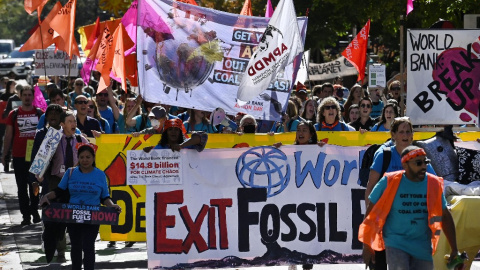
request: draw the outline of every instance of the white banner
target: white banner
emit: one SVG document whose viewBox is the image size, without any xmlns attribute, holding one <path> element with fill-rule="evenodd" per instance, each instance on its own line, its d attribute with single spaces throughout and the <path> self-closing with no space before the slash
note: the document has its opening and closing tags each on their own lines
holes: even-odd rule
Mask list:
<svg viewBox="0 0 480 270">
<path fill-rule="evenodd" d="M 207 111 L 212 111 L 219 106 L 229 114 L 234 115 L 239 112 L 248 113 L 259 119 L 279 120 L 284 105 L 287 101 L 294 74 L 294 65 L 287 66 L 261 95 L 239 108 L 236 102 L 238 87 L 249 60 L 254 52 L 270 18 L 243 16 L 186 4 L 179 1 L 163 0 L 145 0 L 139 2 L 138 13 L 137 41 L 139 82 L 140 93 L 147 101 Z M 308 19 L 298 17 L 298 27 L 302 30 Z"/>
<path fill-rule="evenodd" d="M 41 144 L 39 149 L 30 167 L 29 172 L 35 175 L 42 177 L 46 170 L 58 146 L 63 134 L 61 130 L 57 130 L 51 127 L 50 127 L 47 132 L 44 139 Z"/>
<path fill-rule="evenodd" d="M 127 151 L 127 162 L 126 166 L 127 172 L 127 185 L 146 185 L 155 184 L 159 185 L 170 184 L 182 184 L 182 179 L 181 175 L 183 166 L 182 157 L 179 152 L 174 152 L 170 149 L 161 149 L 163 150 L 153 149 L 148 153 L 142 150 L 131 150 Z"/>
<path fill-rule="evenodd" d="M 35 75 L 45 75 L 45 66 L 46 68 L 46 75 L 51 76 L 64 76 L 68 75 L 73 76 L 78 76 L 79 71 L 80 67 L 78 66 L 82 63 L 79 63 L 77 56 L 74 55 L 71 62 L 67 53 L 59 50 L 55 53 L 55 49 L 51 48 L 43 50 L 35 50 Z"/>
<path fill-rule="evenodd" d="M 407 114 L 415 125 L 432 124 L 478 124 L 478 112 L 480 97 L 480 50 L 479 29 L 471 30 L 413 30 L 409 29 L 407 33 Z"/>
<path fill-rule="evenodd" d="M 364 210 L 364 189 L 358 184 L 359 154 L 366 147 L 345 147 L 330 145 L 319 147 L 315 145 L 297 146 L 291 145 L 277 149 L 269 146 L 250 148 L 222 149 L 207 149 L 200 153 L 189 150 L 182 150 L 181 154 L 186 156 L 182 185 L 148 185 L 146 202 L 148 267 L 197 268 L 218 268 L 236 266 L 251 266 L 314 263 L 327 263 L 333 260 L 337 263 L 359 262 L 362 245 L 357 238 L 358 228 L 363 219 Z"/>
<path fill-rule="evenodd" d="M 356 69 L 345 57 L 342 56 L 333 61 L 320 64 L 313 63 L 309 63 L 308 71 L 309 75 L 309 79 L 312 81 L 318 81 L 334 79 L 337 76 L 345 77 L 346 76 L 357 75 L 358 73 Z"/>
<path fill-rule="evenodd" d="M 308 50 L 303 53 L 301 64 L 297 73 L 296 81 L 299 82 L 301 82 L 303 85 L 309 79 L 308 74 L 308 67 L 310 59 L 310 50 Z"/>
</svg>

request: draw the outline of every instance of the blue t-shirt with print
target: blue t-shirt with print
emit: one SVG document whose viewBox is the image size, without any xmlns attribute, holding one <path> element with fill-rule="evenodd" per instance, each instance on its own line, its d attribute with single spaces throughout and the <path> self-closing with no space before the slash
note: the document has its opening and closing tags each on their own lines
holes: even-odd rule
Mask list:
<svg viewBox="0 0 480 270">
<path fill-rule="evenodd" d="M 69 190 L 70 198 L 69 203 L 73 204 L 92 205 L 97 206 L 101 204 L 101 200 L 109 197 L 109 192 L 105 173 L 101 170 L 95 167 L 90 173 L 82 173 L 78 166 L 67 170 L 58 186 L 61 190 Z M 73 170 L 70 177 L 70 170 Z"/>
<path fill-rule="evenodd" d="M 396 171 L 403 170 L 402 164 L 401 161 L 401 157 L 397 150 L 395 146 L 391 146 L 391 158 L 390 163 L 386 171 L 387 172 L 392 172 Z M 370 168 L 371 170 L 375 170 L 376 172 L 381 173 L 383 164 L 383 146 L 376 151 L 374 156 L 374 160 Z M 436 175 L 436 174 L 431 164 L 427 164 L 427 172 Z"/>
<path fill-rule="evenodd" d="M 391 208 L 383 228 L 383 237 L 386 246 L 396 248 L 404 251 L 414 257 L 421 260 L 432 261 L 431 235 L 431 231 L 428 225 L 427 194 L 427 184 L 428 186 L 427 175 L 422 182 L 416 182 L 409 180 L 404 174 L 400 183 Z M 387 187 L 387 178 L 383 176 L 374 188 L 369 196 L 371 203 L 377 203 Z M 447 203 L 442 193 L 442 205 L 445 210 Z"/>
</svg>

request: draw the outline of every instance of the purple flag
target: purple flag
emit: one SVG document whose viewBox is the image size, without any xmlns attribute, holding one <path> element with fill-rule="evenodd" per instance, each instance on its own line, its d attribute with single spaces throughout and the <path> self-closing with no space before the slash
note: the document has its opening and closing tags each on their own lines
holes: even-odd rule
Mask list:
<svg viewBox="0 0 480 270">
<path fill-rule="evenodd" d="M 407 0 L 407 9 L 406 14 L 408 15 L 412 10 L 413 12 L 414 7 L 413 6 L 413 1 L 415 0 Z"/>
<path fill-rule="evenodd" d="M 85 63 L 83 63 L 83 66 L 80 72 L 80 74 L 86 85 L 87 84 L 88 86 L 90 79 L 91 73 L 93 69 L 97 64 L 98 63 L 98 59 L 95 59 L 95 61 L 92 61 L 91 59 L 87 57 Z"/>
<path fill-rule="evenodd" d="M 47 104 L 41 90 L 37 84 L 34 88 L 34 96 L 33 105 L 38 108 L 43 109 L 41 110 L 45 111 L 48 105 Z"/>
<path fill-rule="evenodd" d="M 127 33 L 135 45 L 131 48 L 126 51 L 125 52 L 125 56 L 127 56 L 136 51 L 136 38 L 137 16 L 137 10 L 138 5 L 137 0 L 134 0 L 129 8 L 122 18 L 121 22 L 124 26 Z"/>
<path fill-rule="evenodd" d="M 265 15 L 266 18 L 271 18 L 273 14 L 274 11 L 270 0 L 268 0 L 267 3 Z"/>
</svg>

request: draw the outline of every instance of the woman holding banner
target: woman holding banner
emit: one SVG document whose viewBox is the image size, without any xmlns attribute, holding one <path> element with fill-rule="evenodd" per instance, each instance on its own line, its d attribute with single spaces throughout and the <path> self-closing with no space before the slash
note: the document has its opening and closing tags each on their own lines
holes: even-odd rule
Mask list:
<svg viewBox="0 0 480 270">
<path fill-rule="evenodd" d="M 105 173 L 95 166 L 95 153 L 98 146 L 91 144 L 79 143 L 77 146 L 78 166 L 70 168 L 66 171 L 61 181 L 56 189 L 42 197 L 40 201 L 40 205 L 50 204 L 50 201 L 69 192 L 70 197 L 69 203 L 80 205 L 99 206 L 101 202 L 108 207 L 113 207 L 120 213 L 121 207 L 116 204 L 110 199 L 108 186 Z M 69 223 L 67 226 L 71 242 L 71 251 L 72 269 L 77 270 L 82 269 L 82 252 L 83 254 L 83 265 L 85 270 L 94 269 L 95 261 L 95 240 L 98 234 L 99 228 L 99 224 Z"/>
</svg>

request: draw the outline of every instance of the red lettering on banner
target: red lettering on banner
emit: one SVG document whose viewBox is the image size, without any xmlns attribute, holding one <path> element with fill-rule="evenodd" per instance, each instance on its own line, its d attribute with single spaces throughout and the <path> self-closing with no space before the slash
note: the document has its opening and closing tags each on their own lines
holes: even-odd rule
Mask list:
<svg viewBox="0 0 480 270">
<path fill-rule="evenodd" d="M 231 207 L 233 203 L 231 199 L 211 199 L 209 203 L 213 206 L 217 206 L 218 208 L 219 223 L 220 237 L 220 248 L 223 249 L 228 249 L 228 235 L 226 217 L 226 209 L 227 207 Z"/>
<path fill-rule="evenodd" d="M 198 252 L 200 253 L 208 249 L 207 245 L 204 239 L 200 233 L 200 229 L 202 224 L 205 217 L 208 212 L 209 207 L 204 204 L 201 209 L 196 218 L 194 222 L 189 213 L 187 206 L 183 206 L 179 208 L 180 214 L 185 224 L 187 229 L 189 232 L 183 243 L 183 252 L 187 254 L 194 242 Z"/>
<path fill-rule="evenodd" d="M 155 235 L 154 248 L 155 253 L 181 253 L 183 250 L 182 243 L 182 239 L 168 239 L 166 229 L 175 227 L 175 216 L 167 216 L 167 204 L 179 204 L 183 203 L 183 190 L 175 190 L 177 191 L 165 192 L 160 192 L 155 194 L 155 220 L 154 231 Z"/>
<path fill-rule="evenodd" d="M 216 228 L 215 217 L 216 219 L 215 213 L 215 209 L 214 207 L 210 207 L 209 209 L 208 216 L 208 241 L 209 239 L 208 248 L 211 249 L 215 249 L 217 248 L 216 241 Z"/>
</svg>

